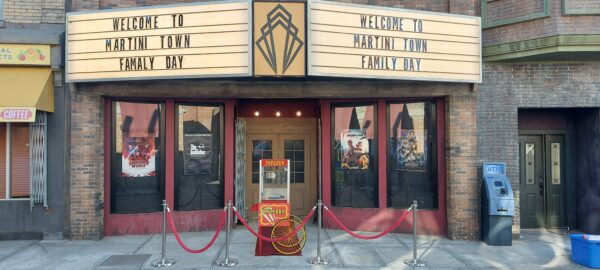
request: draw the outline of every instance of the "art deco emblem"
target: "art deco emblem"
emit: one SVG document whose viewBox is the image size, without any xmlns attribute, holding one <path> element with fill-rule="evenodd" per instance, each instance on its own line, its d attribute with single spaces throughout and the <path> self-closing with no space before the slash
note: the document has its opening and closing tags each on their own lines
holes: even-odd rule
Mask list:
<svg viewBox="0 0 600 270">
<path fill-rule="evenodd" d="M 259 51 L 275 74 L 286 74 L 286 72 L 294 62 L 304 46 L 303 37 L 299 36 L 299 29 L 293 22 L 293 15 L 283 5 L 279 4 L 268 12 L 266 23 L 260 28 L 260 32 L 255 42 Z M 274 33 L 277 28 L 282 28 L 285 32 L 285 38 L 276 38 Z M 283 67 L 278 67 L 278 60 L 283 63 Z M 283 55 L 278 54 L 282 48 L 278 46 L 283 46 Z"/>
</svg>

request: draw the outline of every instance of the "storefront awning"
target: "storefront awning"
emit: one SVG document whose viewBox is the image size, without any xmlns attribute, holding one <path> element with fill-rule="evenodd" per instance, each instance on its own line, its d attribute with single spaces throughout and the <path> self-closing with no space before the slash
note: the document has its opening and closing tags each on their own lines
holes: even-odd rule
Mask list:
<svg viewBox="0 0 600 270">
<path fill-rule="evenodd" d="M 38 110 L 49 112 L 54 112 L 54 94 L 52 70 L 47 67 L 42 68 L 24 67 L 0 67 L 0 122 L 35 122 L 35 112 Z"/>
</svg>

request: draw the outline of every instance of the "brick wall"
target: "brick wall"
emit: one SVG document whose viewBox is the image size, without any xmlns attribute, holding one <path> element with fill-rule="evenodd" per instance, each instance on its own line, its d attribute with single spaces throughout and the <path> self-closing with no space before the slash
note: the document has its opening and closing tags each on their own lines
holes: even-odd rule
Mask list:
<svg viewBox="0 0 600 270">
<path fill-rule="evenodd" d="M 98 206 L 103 200 L 104 139 L 103 114 L 103 98 L 93 95 L 84 95 L 71 90 L 71 162 L 70 207 L 70 238 L 76 240 L 99 240 L 103 234 L 103 211 Z"/>
<path fill-rule="evenodd" d="M 570 63 L 484 64 L 484 82 L 480 87 L 478 94 L 477 114 L 479 167 L 483 161 L 493 161 L 506 162 L 507 168 L 507 174 L 512 183 L 515 197 L 516 215 L 513 230 L 513 234 L 519 234 L 520 229 L 519 192 L 518 108 L 567 108 L 600 107 L 600 63 Z"/>
<path fill-rule="evenodd" d="M 419 0 L 334 0 L 332 1 L 358 4 L 375 5 L 410 9 L 431 11 L 438 12 L 448 12 L 457 14 L 474 15 L 479 13 L 479 7 L 478 0 L 429 0 L 425 1 Z M 92 10 L 103 9 L 160 5 L 193 2 L 206 2 L 211 0 L 72 0 L 72 11 Z"/>
<path fill-rule="evenodd" d="M 4 21 L 11 23 L 31 23 L 35 24 L 46 23 L 53 23 L 60 24 L 64 23 L 65 15 L 65 0 L 4 0 Z"/>
<path fill-rule="evenodd" d="M 483 33 L 483 47 L 488 46 L 532 39 L 562 34 L 600 34 L 600 21 L 597 15 L 563 15 L 562 8 L 562 1 L 552 0 L 549 5 L 550 13 L 550 17 L 542 18 L 530 21 L 500 26 L 484 30 Z M 488 5 L 488 14 L 493 14 L 503 9 L 494 10 L 494 6 Z M 500 0 L 499 3 L 511 3 L 514 1 Z M 534 9 L 528 14 L 541 11 L 538 9 Z M 591 4 L 590 9 L 598 5 L 596 4 Z M 513 14 L 509 17 L 519 17 Z M 506 9 L 515 9 L 511 6 Z M 581 4 L 576 7 L 581 9 Z"/>
<path fill-rule="evenodd" d="M 477 121 L 475 112 L 477 104 L 476 95 L 449 96 L 446 100 L 446 167 L 448 238 L 456 240 L 479 240 L 479 209 L 477 169 Z"/>
</svg>

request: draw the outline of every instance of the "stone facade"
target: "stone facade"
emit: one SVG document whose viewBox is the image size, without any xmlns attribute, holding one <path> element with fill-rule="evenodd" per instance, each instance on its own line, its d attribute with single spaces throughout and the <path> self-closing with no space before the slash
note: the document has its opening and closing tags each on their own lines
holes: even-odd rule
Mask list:
<svg viewBox="0 0 600 270">
<path fill-rule="evenodd" d="M 64 24 L 65 16 L 65 0 L 4 0 L 4 21 L 11 23 L 45 24 Z"/>
</svg>

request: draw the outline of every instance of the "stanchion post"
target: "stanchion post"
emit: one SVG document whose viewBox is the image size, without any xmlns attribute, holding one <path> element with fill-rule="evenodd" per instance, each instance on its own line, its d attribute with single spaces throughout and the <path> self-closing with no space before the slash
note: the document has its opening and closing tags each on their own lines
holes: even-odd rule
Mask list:
<svg viewBox="0 0 600 270">
<path fill-rule="evenodd" d="M 162 252 L 161 259 L 155 261 L 151 263 L 152 266 L 157 267 L 166 267 L 174 265 L 176 262 L 175 260 L 166 258 L 166 240 L 167 212 L 168 206 L 166 200 L 163 200 L 162 204 L 163 208 L 163 214 L 162 235 Z"/>
<path fill-rule="evenodd" d="M 405 260 L 405 264 L 406 264 L 413 267 L 424 267 L 425 263 L 422 261 L 418 259 L 417 252 L 417 216 L 418 204 L 416 200 L 413 203 L 412 208 L 411 206 L 413 213 L 413 258 L 409 260 Z"/>
<path fill-rule="evenodd" d="M 323 204 L 321 199 L 319 199 L 317 205 L 318 215 L 318 219 L 317 240 L 317 255 L 318 256 L 309 258 L 308 261 L 309 264 L 318 265 L 325 265 L 329 264 L 329 260 L 322 258 L 321 253 L 321 238 L 322 222 L 323 208 Z"/>
<path fill-rule="evenodd" d="M 222 260 L 216 263 L 219 266 L 225 267 L 229 267 L 237 265 L 239 261 L 229 258 L 229 250 L 231 234 L 232 206 L 232 202 L 230 199 L 227 204 L 227 226 L 226 233 L 225 254 L 225 258 Z"/>
</svg>

